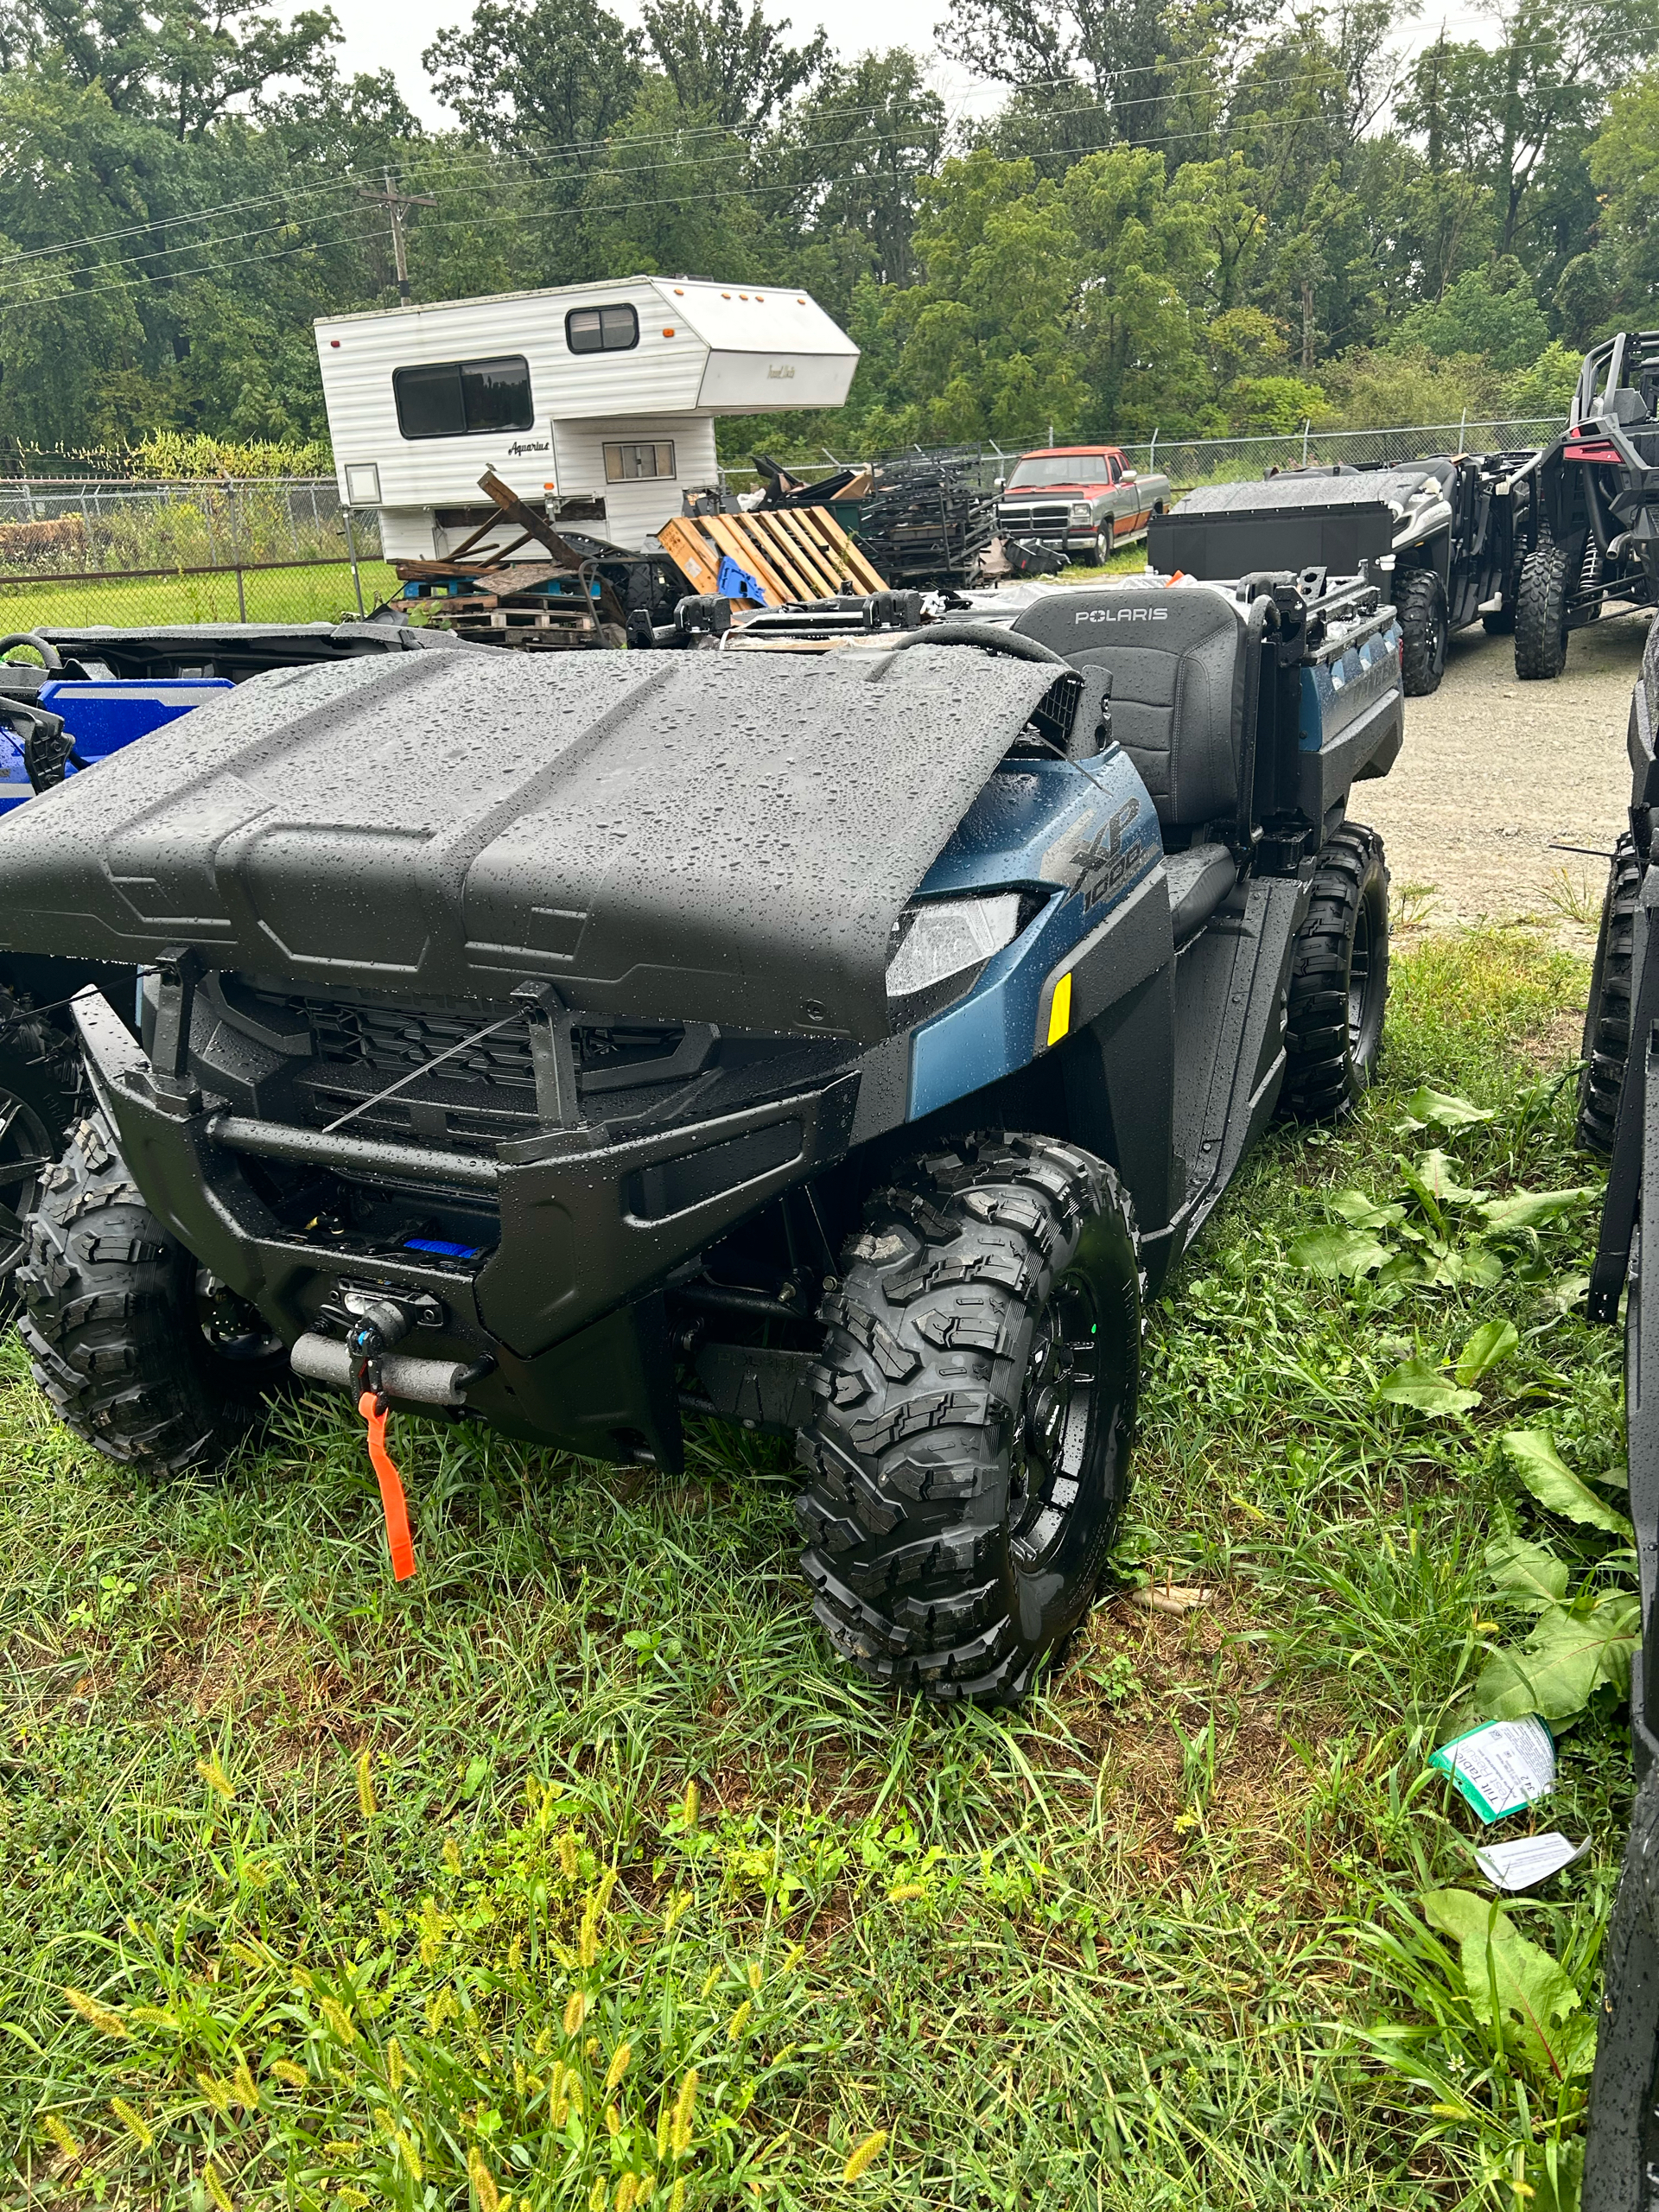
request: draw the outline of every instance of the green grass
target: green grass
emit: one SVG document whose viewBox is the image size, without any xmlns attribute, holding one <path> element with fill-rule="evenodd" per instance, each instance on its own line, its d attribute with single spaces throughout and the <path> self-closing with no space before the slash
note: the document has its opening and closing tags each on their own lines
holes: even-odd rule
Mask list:
<svg viewBox="0 0 1659 2212">
<path fill-rule="evenodd" d="M 233 622 L 240 619 L 234 574 L 223 571 L 213 575 L 40 586 L 19 580 L 0 580 L 0 620 L 9 631 L 111 625 L 128 627 L 172 622 Z M 357 613 L 350 564 L 340 562 L 305 568 L 244 572 L 246 619 L 254 622 L 295 622 L 335 620 Z M 397 579 L 387 563 L 365 561 L 359 564 L 365 610 L 397 588 Z"/>
<path fill-rule="evenodd" d="M 1154 1314 L 1138 1468 L 1121 1575 L 1211 1587 L 1215 1602 L 1179 1618 L 1109 1597 L 1018 1716 L 885 1701 L 831 1663 L 794 1573 L 788 1450 L 709 1430 L 673 1485 L 399 1414 L 391 1433 L 416 1506 L 419 1578 L 391 1585 L 361 1434 L 342 1407 L 294 1402 L 264 1447 L 217 1481 L 149 1482 L 104 1462 L 52 1424 L 10 1338 L 0 1394 L 0 1623 L 7 1707 L 0 1752 L 0 2102 L 22 2202 L 160 2206 L 626 2207 L 648 2174 L 655 2207 L 1237 2208 L 1515 2206 L 1517 2174 L 1548 2212 L 1542 2144 L 1573 2137 L 1583 2084 L 1556 2097 L 1491 2046 L 1415 1912 L 1422 1888 L 1471 1878 L 1471 1821 L 1423 1762 L 1464 1715 L 1491 1617 L 1481 1547 L 1500 1512 L 1530 1530 L 1541 1517 L 1498 1463 L 1501 1427 L 1548 1421 L 1573 1465 L 1592 1472 L 1619 1457 L 1617 1348 L 1552 1295 L 1591 1236 L 1587 1211 L 1493 1290 L 1355 1290 L 1294 1272 L 1286 1250 L 1337 1187 L 1393 1188 L 1402 1101 L 1425 1078 L 1501 1110 L 1447 1147 L 1494 1188 L 1580 1182 L 1566 1103 L 1537 1090 L 1541 1071 L 1569 1062 L 1583 968 L 1518 931 L 1440 939 L 1396 964 L 1386 1083 L 1340 1131 L 1273 1130 Z M 1539 1823 L 1598 1839 L 1593 1854 L 1512 1915 L 1563 1961 L 1591 2005 L 1629 1768 L 1624 1726 L 1603 1714 L 1565 1737 L 1560 1791 Z M 1373 1399 L 1374 1380 L 1414 1348 L 1433 1358 L 1499 1314 L 1522 1336 L 1468 1417 L 1431 1421 Z M 861 2179 L 840 2178 L 855 2146 L 886 2131 Z"/>
<path fill-rule="evenodd" d="M 1104 563 L 1098 566 L 1073 563 L 1061 571 L 1054 581 L 1062 583 L 1097 583 L 1104 577 L 1143 573 L 1146 568 L 1146 547 L 1143 543 L 1116 549 Z"/>
</svg>

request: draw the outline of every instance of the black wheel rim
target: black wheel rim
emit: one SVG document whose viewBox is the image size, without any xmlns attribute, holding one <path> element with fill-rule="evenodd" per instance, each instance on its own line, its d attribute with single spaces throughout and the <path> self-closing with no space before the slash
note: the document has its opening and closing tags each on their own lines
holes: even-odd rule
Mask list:
<svg viewBox="0 0 1659 2212">
<path fill-rule="evenodd" d="M 1362 1044 L 1369 1001 L 1372 969 L 1372 927 L 1368 905 L 1362 900 L 1357 914 L 1349 967 L 1347 1027 L 1350 1052 L 1357 1054 Z"/>
<path fill-rule="evenodd" d="M 220 1281 L 209 1269 L 203 1266 L 195 1272 L 194 1296 L 197 1320 L 203 1338 L 215 1356 L 234 1364 L 252 1364 L 271 1359 L 283 1350 L 282 1341 L 254 1306 Z"/>
<path fill-rule="evenodd" d="M 0 1087 L 0 1282 L 8 1281 L 22 1261 L 26 1245 L 26 1222 L 37 1198 L 40 1179 L 56 1156 L 51 1134 L 35 1109 L 14 1094 Z"/>
<path fill-rule="evenodd" d="M 1349 1065 L 1362 1083 L 1368 1082 L 1381 1039 L 1386 970 L 1386 914 L 1380 889 L 1370 882 L 1363 888 L 1356 912 L 1348 962 L 1347 1035 Z"/>
<path fill-rule="evenodd" d="M 1054 1286 L 1036 1321 L 1012 1456 L 1009 1511 L 1011 1548 L 1020 1566 L 1029 1571 L 1059 1543 L 1087 1473 L 1098 1425 L 1101 1357 L 1097 1310 L 1090 1285 L 1080 1273 L 1068 1273 Z"/>
</svg>

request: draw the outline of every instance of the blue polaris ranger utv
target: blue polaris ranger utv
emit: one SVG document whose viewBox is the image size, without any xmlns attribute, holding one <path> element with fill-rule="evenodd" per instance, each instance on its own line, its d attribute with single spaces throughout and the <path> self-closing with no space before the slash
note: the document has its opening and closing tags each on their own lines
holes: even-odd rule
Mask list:
<svg viewBox="0 0 1659 2212">
<path fill-rule="evenodd" d="M 429 1406 L 587 1456 L 679 1469 L 688 1413 L 799 1436 L 805 1573 L 835 1646 L 879 1681 L 946 1697 L 1014 1698 L 1090 1604 L 1128 1483 L 1144 1306 L 1274 1113 L 1338 1115 L 1363 1090 L 1378 1056 L 1387 982 L 1387 878 L 1379 839 L 1347 818 L 1355 780 L 1387 772 L 1402 741 L 1400 631 L 1375 588 L 1308 575 L 1050 592 L 1007 626 L 921 618 L 914 594 L 824 602 L 728 632 L 694 617 L 634 638 L 652 650 L 556 659 L 480 652 L 278 671 L 243 686 L 0 825 L 0 944 L 144 969 L 140 1038 L 90 991 L 74 1009 L 97 1103 L 39 1192 L 20 1277 L 35 1374 L 66 1421 L 115 1459 L 181 1469 L 231 1451 L 275 1384 L 295 1375 L 353 1392 L 372 1426 L 389 1403 Z"/>
</svg>

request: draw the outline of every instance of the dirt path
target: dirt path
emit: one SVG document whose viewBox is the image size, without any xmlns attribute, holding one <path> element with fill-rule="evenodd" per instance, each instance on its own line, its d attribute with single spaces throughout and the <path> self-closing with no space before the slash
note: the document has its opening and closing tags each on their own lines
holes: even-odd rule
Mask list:
<svg viewBox="0 0 1659 2212">
<path fill-rule="evenodd" d="M 1550 849 L 1560 842 L 1607 851 L 1623 823 L 1630 785 L 1625 742 L 1630 693 L 1640 668 L 1649 617 L 1624 614 L 1572 635 L 1565 675 L 1554 682 L 1520 683 L 1515 677 L 1511 639 L 1488 639 L 1478 626 L 1452 639 L 1445 679 L 1436 695 L 1407 702 L 1405 747 L 1387 780 L 1355 787 L 1351 810 L 1382 833 L 1402 918 L 1434 927 L 1535 917 L 1567 944 L 1592 945 L 1605 873 L 1600 859 Z"/>
</svg>

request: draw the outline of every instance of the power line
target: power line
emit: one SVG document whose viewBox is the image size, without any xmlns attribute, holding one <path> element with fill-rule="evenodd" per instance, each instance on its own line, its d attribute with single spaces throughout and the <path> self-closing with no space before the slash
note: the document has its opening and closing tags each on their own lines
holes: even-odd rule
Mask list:
<svg viewBox="0 0 1659 2212">
<path fill-rule="evenodd" d="M 127 267 L 179 252 L 199 252 L 286 232 L 298 222 L 315 224 L 339 220 L 342 211 L 330 208 L 213 239 L 162 245 L 111 258 L 104 266 Z M 747 162 L 753 157 L 748 148 L 734 143 L 712 151 L 647 162 L 619 162 L 608 170 L 590 171 L 586 181 L 590 183 L 607 175 L 620 180 L 631 181 L 683 168 L 688 159 L 696 159 L 703 170 L 718 162 Z M 474 156 L 458 156 L 435 164 L 419 164 L 425 176 L 435 166 L 438 180 L 461 170 L 471 171 L 467 182 L 488 188 L 496 183 L 496 172 L 527 167 L 532 156 L 501 156 L 482 151 Z M 869 144 L 895 149 L 909 143 L 910 134 L 871 137 L 861 134 L 838 141 L 817 141 L 798 149 L 818 157 Z M 1219 135 L 1222 124 L 1122 142 L 1147 148 L 1181 143 Z M 798 190 L 810 190 L 825 179 L 804 180 L 775 187 L 725 187 L 726 196 L 761 198 Z M 218 266 L 244 266 L 262 257 L 250 256 L 233 264 L 204 263 L 187 270 L 163 269 L 143 273 L 133 282 L 168 281 Z M 74 241 L 32 250 L 0 264 L 0 283 L 19 261 L 63 255 L 73 250 Z M 340 179 L 335 186 L 313 188 L 303 196 L 319 196 L 325 189 L 357 190 L 367 200 L 386 200 L 386 194 L 365 193 L 358 180 L 349 176 Z M 1100 111 L 1096 104 L 1090 102 L 1049 111 L 1046 119 L 1057 122 Z M 1316 116 L 1282 118 L 1269 124 L 1267 118 L 1248 118 L 1250 127 L 1293 128 L 1325 119 Z M 1072 145 L 1046 149 L 1055 156 L 1080 156 L 1107 149 L 1097 145 Z M 560 207 L 508 215 L 502 219 L 518 221 L 572 211 Z M 105 285 L 96 287 L 70 287 L 47 298 L 85 296 L 120 287 Z M 403 205 L 435 206 L 432 195 L 403 193 L 397 195 Z M 1305 81 L 1301 76 L 1256 80 L 1261 90 Z M 33 304 L 28 295 L 0 293 L 0 303 Z M 207 220 L 217 210 L 209 209 L 190 218 L 171 219 L 176 222 Z M 660 134 L 649 140 L 626 143 L 671 143 L 671 134 Z M 843 110 L 845 113 L 870 115 L 881 112 L 877 107 Z M 902 172 L 909 181 L 931 172 L 925 168 Z M 710 130 L 699 129 L 683 134 L 688 140 L 710 135 Z M 636 203 L 645 206 L 664 205 L 687 195 L 671 195 L 670 200 Z M 390 234 L 397 245 L 400 223 L 395 220 Z M 320 245 L 347 242 L 335 239 L 313 242 Z M 235 207 L 258 202 L 230 203 L 226 212 Z M 716 134 L 729 140 L 732 134 L 722 130 Z M 437 227 L 461 227 L 440 223 Z"/>
<path fill-rule="evenodd" d="M 0 293 L 0 304 L 15 307 L 51 304 L 218 273 L 351 244 L 351 238 L 312 238 L 271 253 L 241 256 L 232 261 L 207 257 L 183 270 L 166 269 L 93 286 L 67 286 L 56 292 L 34 296 Z M 516 155 L 499 155 L 483 148 L 469 155 L 454 150 L 436 162 L 414 162 L 406 166 L 442 177 L 470 171 L 467 181 L 484 188 L 508 189 L 510 181 L 501 172 L 526 168 L 557 147 Z M 1296 130 L 1327 123 L 1328 117 L 1318 113 L 1275 118 L 1254 114 L 1236 115 L 1203 127 L 1115 143 L 1147 149 L 1216 139 L 1244 127 L 1255 132 Z M 296 220 L 310 226 L 340 221 L 346 210 L 330 208 L 226 238 L 158 246 L 114 258 L 113 267 L 129 266 L 176 252 L 197 252 L 289 231 Z M 631 180 L 683 167 L 685 159 L 696 158 L 705 169 L 714 161 L 740 162 L 753 158 L 749 149 L 734 143 L 716 152 L 648 162 L 619 163 L 607 173 L 617 181 Z M 732 184 L 722 188 L 724 198 L 758 201 L 834 184 L 834 180 L 814 179 L 771 186 Z M 683 145 L 711 136 L 730 140 L 732 134 L 720 125 L 700 125 L 622 142 L 625 146 Z M 266 204 L 283 195 L 274 194 L 164 219 L 165 226 L 209 220 L 214 214 Z M 499 223 L 536 221 L 578 212 L 566 204 L 495 213 L 491 219 Z M 0 281 L 22 261 L 64 254 L 95 238 L 26 250 L 0 264 Z M 707 197 L 706 187 L 696 192 L 663 195 L 650 200 L 629 200 L 628 207 L 641 209 L 685 204 Z M 314 198 L 361 188 L 357 179 L 348 175 L 302 191 L 301 197 Z M 801 147 L 820 156 L 871 142 L 867 133 L 854 137 Z M 1261 91 L 1311 81 L 1306 72 L 1252 81 L 1250 89 Z M 1045 149 L 1049 156 L 1064 159 L 1114 149 L 1087 143 Z M 1099 101 L 1047 111 L 1047 121 L 1101 112 Z M 868 116 L 884 112 L 880 105 L 860 107 L 849 104 L 821 113 Z M 1052 85 L 1079 86 L 1075 73 L 1015 88 L 1027 91 Z M 434 218 L 429 226 L 452 231 L 468 227 L 466 219 Z M 1141 65 L 1114 73 L 1122 77 L 1149 74 L 1170 64 Z M 909 141 L 908 135 L 876 137 L 875 145 L 895 149 Z M 1179 88 L 1134 101 L 1136 106 L 1182 96 Z M 914 182 L 932 172 L 925 168 L 899 172 L 903 181 Z M 567 149 L 584 145 L 617 148 L 614 141 L 564 142 Z M 390 230 L 367 232 L 365 238 L 397 238 L 397 223 Z M 405 203 L 434 204 L 429 195 L 400 195 Z M 139 233 L 143 226 L 97 236 L 108 238 Z M 590 172 L 589 182 L 608 172 Z M 1334 68 L 1327 82 L 1339 81 Z M 1553 46 L 1554 41 L 1529 42 Z M 1191 67 L 1203 66 L 1193 56 Z"/>
<path fill-rule="evenodd" d="M 131 291 L 162 280 L 147 276 L 97 286 L 67 288 L 57 293 L 0 301 L 8 312 L 33 307 L 74 302 L 113 292 Z M 168 272 L 169 280 L 220 273 L 236 268 L 273 263 L 331 245 L 347 243 L 340 240 L 307 241 L 272 252 L 242 257 L 232 262 L 210 262 L 186 270 Z M 391 238 L 391 228 L 365 234 L 370 238 Z"/>
<path fill-rule="evenodd" d="M 299 197 L 317 197 L 358 189 L 359 179 L 344 173 L 313 186 L 290 187 L 48 245 L 16 250 L 0 259 L 0 275 L 20 263 L 192 224 Z M 618 143 L 614 135 L 607 138 L 531 142 L 522 153 L 503 154 L 483 147 L 472 153 L 446 151 L 435 163 L 440 171 L 505 162 L 517 164 L 613 149 Z M 1114 85 L 1132 78 L 1188 69 L 1203 70 L 1214 67 L 1209 56 L 1191 55 L 1106 71 L 1094 80 L 1097 86 Z M 732 135 L 727 126 L 709 124 L 628 137 L 623 144 L 648 148 Z M 1074 70 L 1048 79 L 987 79 L 988 87 L 1005 88 L 1007 97 L 1063 87 L 1079 88 L 1087 80 Z M 815 111 L 821 117 L 880 115 L 885 110 L 880 103 L 862 106 L 847 103 Z M 1179 86 L 1171 91 L 1158 90 L 1116 105 L 1119 108 L 1150 105 L 1182 93 Z M 1522 41 L 1501 50 L 1521 53 L 1560 46 L 1559 38 Z M 1296 75 L 1251 80 L 1251 89 L 1266 89 L 1303 80 L 1300 72 Z M 1057 118 L 1098 111 L 1103 103 L 1095 97 L 1080 106 L 1050 111 Z M 429 171 L 434 161 L 416 157 L 400 165 L 404 172 L 417 167 Z M 118 260 L 154 257 L 174 248 L 162 246 L 140 256 L 117 257 Z M 1435 50 L 1438 41 L 1423 48 L 1412 60 Z M 270 234 L 257 231 L 238 235 L 246 237 Z M 836 150 L 833 143 L 820 150 Z"/>
<path fill-rule="evenodd" d="M 244 256 L 232 262 L 204 261 L 189 269 L 137 276 L 97 286 L 67 287 L 56 294 L 0 298 L 0 306 L 13 309 L 60 303 L 140 289 L 149 283 L 205 276 L 351 242 L 338 238 L 309 240 L 272 254 Z M 611 206 L 575 209 L 567 205 L 492 212 L 487 219 L 497 227 L 584 213 L 601 214 L 696 204 L 709 197 L 705 183 L 694 190 L 643 200 L 631 196 Z M 799 183 L 723 187 L 721 197 L 753 202 L 788 195 L 804 188 Z M 1135 142 L 1135 150 L 1211 138 L 1215 133 L 1204 130 L 1172 133 Z M 1262 119 L 1254 126 L 1262 130 L 1296 130 L 1325 123 L 1323 116 Z M 1116 149 L 1087 144 L 1047 149 L 1052 158 L 1082 157 Z M 471 219 L 431 218 L 424 227 L 451 231 L 471 228 Z M 899 172 L 904 181 L 914 182 L 933 173 L 926 168 Z M 673 163 L 650 164 L 651 170 L 680 166 Z M 385 238 L 393 235 L 390 229 L 369 234 Z M 321 215 L 313 220 L 336 219 Z"/>
</svg>

